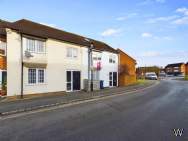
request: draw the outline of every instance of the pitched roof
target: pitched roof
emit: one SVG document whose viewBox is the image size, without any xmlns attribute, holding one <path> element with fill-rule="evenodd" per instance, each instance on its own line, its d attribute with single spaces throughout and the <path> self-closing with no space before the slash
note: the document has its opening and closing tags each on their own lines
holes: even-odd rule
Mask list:
<svg viewBox="0 0 188 141">
<path fill-rule="evenodd" d="M 117 51 L 118 53 L 122 53 L 126 55 L 130 58 L 136 62 L 136 60 L 132 57 L 120 49 L 118 47 Z"/>
<path fill-rule="evenodd" d="M 0 19 L 0 35 L 6 35 L 6 33 L 5 28 L 8 27 L 9 27 L 10 22 L 5 21 Z"/>
<path fill-rule="evenodd" d="M 180 63 L 169 64 L 164 68 L 171 67 L 179 67 L 185 63 L 182 63 L 184 62 Z"/>
<path fill-rule="evenodd" d="M 35 36 L 43 38 L 50 38 L 67 42 L 80 45 L 83 46 L 89 46 L 89 43 L 85 41 L 85 39 L 86 37 L 75 34 L 61 30 L 51 27 L 41 24 L 31 21 L 24 19 L 11 23 L 7 23 L 9 24 L 7 26 L 12 29 L 16 30 L 24 34 Z M 117 51 L 113 48 L 106 44 L 102 42 L 98 41 L 88 38 L 86 39 L 88 39 L 92 42 L 95 48 L 95 49 L 104 51 L 103 50 L 115 53 L 117 53 Z"/>
</svg>

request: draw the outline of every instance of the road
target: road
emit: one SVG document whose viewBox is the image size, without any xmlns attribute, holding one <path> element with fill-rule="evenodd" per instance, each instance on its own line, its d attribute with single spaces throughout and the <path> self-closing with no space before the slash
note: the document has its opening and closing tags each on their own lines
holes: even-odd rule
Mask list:
<svg viewBox="0 0 188 141">
<path fill-rule="evenodd" d="M 26 115 L 0 120 L 0 141 L 73 141 L 170 141 L 177 140 L 184 141 L 188 140 L 188 82 L 172 80 L 164 80 L 159 84 L 152 88 L 132 94 L 124 95 L 81 104 L 63 108 Z M 173 129 L 178 129 L 176 128 L 184 129 L 181 138 L 180 136 L 176 137 L 174 134 Z"/>
</svg>

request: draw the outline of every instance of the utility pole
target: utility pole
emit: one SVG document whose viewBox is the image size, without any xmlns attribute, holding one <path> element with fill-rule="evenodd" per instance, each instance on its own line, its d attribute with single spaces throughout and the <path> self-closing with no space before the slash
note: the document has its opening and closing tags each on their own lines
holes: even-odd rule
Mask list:
<svg viewBox="0 0 188 141">
<path fill-rule="evenodd" d="M 88 48 L 88 89 L 90 85 L 90 91 L 93 91 L 93 69 L 90 67 L 93 67 L 93 64 L 92 51 L 94 47 L 94 46 L 90 39 L 85 38 L 85 42 L 86 41 L 90 44 Z M 90 79 L 91 77 L 91 81 Z"/>
</svg>

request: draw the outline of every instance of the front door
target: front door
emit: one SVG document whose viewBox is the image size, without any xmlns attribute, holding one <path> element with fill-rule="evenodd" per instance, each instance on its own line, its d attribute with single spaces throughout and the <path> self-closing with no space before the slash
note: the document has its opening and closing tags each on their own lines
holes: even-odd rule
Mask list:
<svg viewBox="0 0 188 141">
<path fill-rule="evenodd" d="M 109 72 L 109 86 L 112 87 L 117 86 L 117 72 Z"/>
<path fill-rule="evenodd" d="M 80 76 L 81 78 L 80 71 L 67 71 L 66 76 L 67 74 L 67 83 L 66 81 L 67 87 L 67 91 L 75 91 L 80 90 L 80 80 L 81 80 Z"/>
<path fill-rule="evenodd" d="M 80 71 L 73 71 L 73 91 L 80 90 Z"/>
<path fill-rule="evenodd" d="M 113 86 L 117 86 L 117 72 L 113 72 Z"/>
</svg>

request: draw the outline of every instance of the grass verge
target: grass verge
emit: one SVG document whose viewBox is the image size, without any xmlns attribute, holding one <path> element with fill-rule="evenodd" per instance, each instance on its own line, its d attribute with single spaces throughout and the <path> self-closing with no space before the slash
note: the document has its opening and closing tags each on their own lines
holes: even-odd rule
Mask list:
<svg viewBox="0 0 188 141">
<path fill-rule="evenodd" d="M 186 75 L 184 79 L 184 80 L 188 81 L 188 75 Z"/>
<path fill-rule="evenodd" d="M 136 83 L 142 85 L 147 84 L 149 82 L 147 80 L 143 79 L 138 79 Z"/>
</svg>

